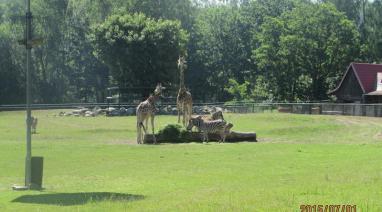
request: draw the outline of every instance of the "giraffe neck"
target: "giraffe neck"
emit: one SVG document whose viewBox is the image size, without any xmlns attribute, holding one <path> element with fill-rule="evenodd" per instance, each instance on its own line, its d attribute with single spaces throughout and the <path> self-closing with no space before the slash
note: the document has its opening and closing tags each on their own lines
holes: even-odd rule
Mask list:
<svg viewBox="0 0 382 212">
<path fill-rule="evenodd" d="M 185 64 L 182 57 L 181 58 L 180 57 L 178 61 L 179 75 L 179 84 L 180 88 L 183 88 L 184 86 L 184 80 L 185 76 L 184 78 L 185 68 Z"/>
<path fill-rule="evenodd" d="M 180 72 L 180 85 L 179 83 L 180 87 L 180 88 L 184 88 L 184 70 L 181 69 Z"/>
<path fill-rule="evenodd" d="M 155 102 L 159 99 L 160 95 L 161 94 L 155 94 L 153 95 L 152 95 L 147 99 L 149 103 L 150 102 L 151 104 L 155 104 Z"/>
</svg>

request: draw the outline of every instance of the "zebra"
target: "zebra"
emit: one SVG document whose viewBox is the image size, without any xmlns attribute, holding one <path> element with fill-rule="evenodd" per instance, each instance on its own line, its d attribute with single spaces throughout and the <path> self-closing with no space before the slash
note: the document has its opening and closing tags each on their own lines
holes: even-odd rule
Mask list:
<svg viewBox="0 0 382 212">
<path fill-rule="evenodd" d="M 222 111 L 217 111 L 209 115 L 201 115 L 195 116 L 195 118 L 200 117 L 205 121 L 212 121 L 217 120 L 221 119 L 219 120 L 224 120 L 223 114 Z M 202 132 L 201 131 L 198 127 L 199 126 L 194 126 L 197 128 L 198 132 Z"/>
<path fill-rule="evenodd" d="M 201 116 L 197 116 L 199 117 L 194 117 L 189 120 L 189 125 L 188 123 L 187 130 L 189 131 L 195 126 L 202 131 L 203 135 L 203 142 L 209 142 L 208 133 L 212 133 L 216 132 L 220 134 L 221 140 L 219 140 L 219 144 L 221 142 L 225 142 L 225 139 L 227 135 L 228 135 L 230 130 L 233 126 L 232 124 L 220 119 L 218 120 L 209 121 L 203 120 Z"/>
</svg>

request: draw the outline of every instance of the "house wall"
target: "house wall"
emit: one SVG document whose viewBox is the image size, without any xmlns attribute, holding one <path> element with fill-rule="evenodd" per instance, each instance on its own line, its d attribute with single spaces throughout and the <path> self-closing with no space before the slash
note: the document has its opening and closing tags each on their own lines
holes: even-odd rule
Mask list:
<svg viewBox="0 0 382 212">
<path fill-rule="evenodd" d="M 339 102 L 362 102 L 363 100 L 362 95 L 363 97 L 363 92 L 361 87 L 355 75 L 353 70 L 350 70 L 346 76 L 341 86 L 335 95 L 336 95 Z"/>
</svg>

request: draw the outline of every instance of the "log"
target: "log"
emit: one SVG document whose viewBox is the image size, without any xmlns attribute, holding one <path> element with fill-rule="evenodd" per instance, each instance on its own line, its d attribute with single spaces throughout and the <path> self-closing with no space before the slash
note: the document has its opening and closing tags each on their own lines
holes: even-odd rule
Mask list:
<svg viewBox="0 0 382 212">
<path fill-rule="evenodd" d="M 172 141 L 168 139 L 165 139 L 161 136 L 156 134 L 156 139 L 158 143 L 168 142 L 172 143 L 172 142 L 176 143 L 185 142 L 202 142 L 203 138 L 203 137 L 202 133 L 198 132 L 185 132 L 180 139 L 173 139 L 177 141 Z M 256 133 L 252 132 L 238 132 L 232 131 L 228 134 L 226 138 L 226 142 L 239 142 L 244 141 L 253 142 L 257 142 L 256 137 Z M 151 134 L 146 134 L 144 137 L 144 143 L 148 144 L 152 144 L 153 142 L 153 135 Z M 219 141 L 220 139 L 220 135 L 218 134 L 213 133 L 208 135 L 209 139 L 209 141 Z"/>
</svg>

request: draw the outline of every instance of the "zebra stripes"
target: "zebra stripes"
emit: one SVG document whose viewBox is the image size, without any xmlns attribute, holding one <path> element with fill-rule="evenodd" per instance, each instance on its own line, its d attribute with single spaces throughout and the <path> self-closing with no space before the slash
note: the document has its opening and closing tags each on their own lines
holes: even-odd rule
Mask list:
<svg viewBox="0 0 382 212">
<path fill-rule="evenodd" d="M 222 139 L 218 142 L 225 142 L 226 135 L 228 134 L 230 129 L 233 125 L 229 123 L 228 126 L 226 121 L 219 119 L 220 120 L 215 120 L 209 121 L 203 120 L 201 116 L 191 118 L 187 127 L 187 130 L 191 130 L 194 126 L 201 130 L 203 134 L 203 142 L 208 142 L 209 138 L 208 137 L 208 133 L 219 133 L 221 138 Z"/>
</svg>

